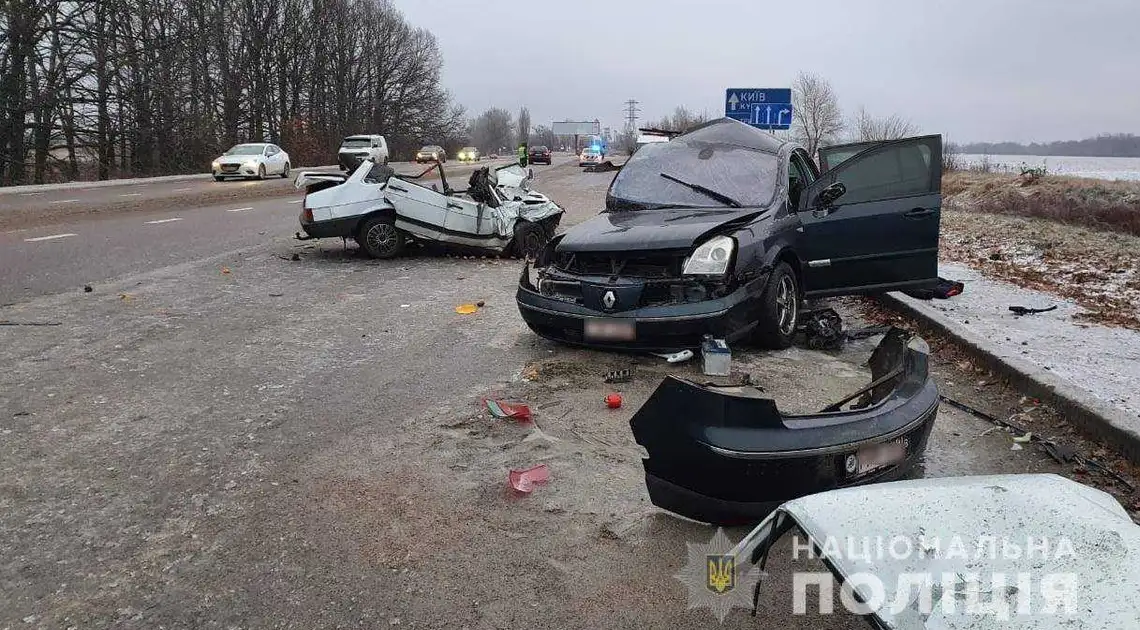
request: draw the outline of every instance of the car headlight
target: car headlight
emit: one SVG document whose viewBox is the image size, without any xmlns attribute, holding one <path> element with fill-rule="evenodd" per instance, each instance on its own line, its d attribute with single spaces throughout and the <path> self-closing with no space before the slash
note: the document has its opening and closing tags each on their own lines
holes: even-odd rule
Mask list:
<svg viewBox="0 0 1140 630">
<path fill-rule="evenodd" d="M 733 238 L 725 236 L 717 236 L 701 244 L 685 262 L 682 271 L 684 275 L 723 275 L 727 272 L 736 244 Z"/>
<path fill-rule="evenodd" d="M 217 161 L 213 161 L 211 165 L 211 169 L 214 170 L 218 170 L 220 167 L 220 163 Z"/>
</svg>

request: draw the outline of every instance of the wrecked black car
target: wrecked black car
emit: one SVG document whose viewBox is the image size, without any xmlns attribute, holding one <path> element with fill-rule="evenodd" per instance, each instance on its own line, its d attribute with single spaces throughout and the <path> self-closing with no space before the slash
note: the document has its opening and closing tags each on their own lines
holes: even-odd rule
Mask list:
<svg viewBox="0 0 1140 630">
<path fill-rule="evenodd" d="M 748 338 L 766 347 L 783 348 L 792 345 L 801 301 L 806 298 L 924 288 L 936 282 L 940 212 L 941 136 L 927 136 L 872 144 L 847 156 L 842 147 L 835 148 L 845 159 L 822 174 L 805 150 L 795 144 L 727 118 L 706 123 L 667 142 L 647 145 L 638 150 L 618 172 L 607 193 L 606 209 L 551 241 L 536 260 L 524 268 L 516 299 L 523 319 L 538 335 L 566 342 L 628 349 L 671 350 L 696 347 L 705 333 L 732 341 Z"/>
<path fill-rule="evenodd" d="M 929 373 L 929 349 L 924 340 L 899 328 L 890 329 L 870 356 L 871 383 L 811 415 L 782 414 L 775 401 L 753 386 L 721 386 L 697 383 L 672 376 L 666 378 L 629 421 L 635 439 L 648 453 L 643 462 L 650 501 L 659 507 L 694 520 L 729 525 L 759 521 L 783 502 L 817 492 L 899 479 L 912 473 L 921 459 L 938 410 L 939 392 Z"/>
</svg>

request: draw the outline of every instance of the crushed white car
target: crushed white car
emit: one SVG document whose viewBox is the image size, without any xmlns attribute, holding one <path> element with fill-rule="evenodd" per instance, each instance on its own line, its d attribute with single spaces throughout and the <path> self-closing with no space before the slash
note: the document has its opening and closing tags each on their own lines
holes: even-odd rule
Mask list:
<svg viewBox="0 0 1140 630">
<path fill-rule="evenodd" d="M 515 164 L 493 169 L 486 167 L 478 169 L 470 176 L 467 190 L 459 191 L 449 188 L 442 164 L 436 163 L 419 175 L 400 175 L 387 165 L 366 160 L 349 175 L 325 172 L 303 172 L 296 178 L 295 186 L 306 191 L 300 222 L 305 235 L 297 232 L 297 239 L 331 238 L 352 238 L 373 258 L 389 258 L 399 255 L 408 244 L 433 242 L 525 257 L 537 257 L 554 234 L 564 210 L 544 195 L 530 189 L 532 174 Z M 434 172 L 438 173 L 442 191 L 434 184 L 429 187 L 418 182 Z"/>
<path fill-rule="evenodd" d="M 1110 494 L 1053 474 L 1023 474 L 911 480 L 840 489 L 788 501 L 773 512 L 730 552 L 737 575 L 750 571 L 755 563 L 763 569 L 775 542 L 791 530 L 799 530 L 847 594 L 848 601 L 863 608 L 856 612 L 877 628 L 907 630 L 1018 628 L 1049 629 L 1075 628 L 1120 629 L 1140 627 L 1140 529 Z M 762 582 L 757 583 L 754 598 L 757 602 Z"/>
</svg>

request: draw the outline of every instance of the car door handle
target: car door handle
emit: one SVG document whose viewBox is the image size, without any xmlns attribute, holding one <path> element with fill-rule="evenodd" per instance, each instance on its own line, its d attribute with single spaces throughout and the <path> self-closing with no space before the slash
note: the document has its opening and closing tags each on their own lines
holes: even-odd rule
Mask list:
<svg viewBox="0 0 1140 630">
<path fill-rule="evenodd" d="M 408 191 L 407 189 L 398 187 L 398 186 L 393 185 L 389 185 L 390 188 L 397 191 L 407 193 Z"/>
<path fill-rule="evenodd" d="M 449 208 L 461 210 L 464 209 L 462 205 L 452 203 L 448 203 L 447 206 Z"/>
<path fill-rule="evenodd" d="M 921 218 L 933 215 L 935 211 L 934 209 L 924 208 L 915 208 L 907 212 L 903 215 L 908 218 Z"/>
</svg>

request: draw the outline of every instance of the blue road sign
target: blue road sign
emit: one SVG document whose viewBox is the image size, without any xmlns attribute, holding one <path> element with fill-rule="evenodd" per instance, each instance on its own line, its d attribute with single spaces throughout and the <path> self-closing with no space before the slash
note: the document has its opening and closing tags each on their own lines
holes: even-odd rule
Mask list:
<svg viewBox="0 0 1140 630">
<path fill-rule="evenodd" d="M 735 119 L 755 127 L 765 129 L 789 129 L 792 122 L 792 90 L 787 88 L 772 89 L 752 88 L 731 88 L 726 90 L 725 116 Z"/>
</svg>

